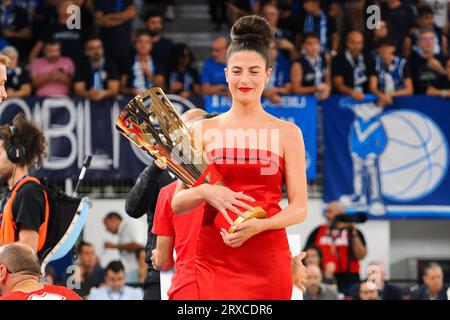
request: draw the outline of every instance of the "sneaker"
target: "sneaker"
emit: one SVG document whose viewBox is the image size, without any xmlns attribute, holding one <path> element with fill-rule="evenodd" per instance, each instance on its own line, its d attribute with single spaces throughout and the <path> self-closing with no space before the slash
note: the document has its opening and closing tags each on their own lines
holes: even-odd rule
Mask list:
<svg viewBox="0 0 450 320">
<path fill-rule="evenodd" d="M 376 216 L 381 216 L 386 214 L 386 208 L 384 204 L 381 200 L 375 200 L 371 202 L 371 203 L 368 210 L 369 214 Z"/>
<path fill-rule="evenodd" d="M 365 206 L 367 205 L 367 201 L 365 196 L 352 194 L 354 195 L 345 195 L 341 196 L 339 200 L 342 204 L 343 206 L 348 207 L 354 207 Z"/>
</svg>

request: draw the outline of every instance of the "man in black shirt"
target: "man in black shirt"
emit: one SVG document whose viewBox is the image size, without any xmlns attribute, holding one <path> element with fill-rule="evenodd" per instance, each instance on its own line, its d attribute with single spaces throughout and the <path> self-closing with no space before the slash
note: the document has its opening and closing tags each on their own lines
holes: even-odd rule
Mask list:
<svg viewBox="0 0 450 320">
<path fill-rule="evenodd" d="M 38 40 L 29 55 L 30 61 L 39 56 L 44 47 L 44 44 L 48 42 L 59 42 L 61 46 L 61 55 L 63 56 L 70 57 L 74 62 L 76 66 L 82 61 L 80 59 L 83 55 L 83 40 L 87 35 L 84 31 L 84 29 L 69 29 L 67 26 L 67 21 L 70 15 L 67 11 L 68 7 L 73 4 L 71 1 L 62 1 L 58 6 L 58 18 L 56 22 L 48 24 L 42 31 Z"/>
<path fill-rule="evenodd" d="M 152 54 L 153 59 L 157 62 L 161 69 L 161 73 L 167 81 L 169 78 L 170 64 L 170 60 L 174 45 L 172 41 L 162 36 L 161 34 L 163 30 L 163 18 L 161 13 L 157 11 L 151 11 L 147 14 L 146 21 L 146 25 L 149 32 L 152 38 L 153 47 Z"/>
<path fill-rule="evenodd" d="M 125 74 L 128 69 L 130 44 L 131 40 L 131 21 L 136 15 L 136 6 L 134 5 L 132 0 L 94 0 L 95 21 L 100 30 L 100 37 L 103 41 L 106 53 L 115 62 L 119 69 L 120 74 Z"/>
<path fill-rule="evenodd" d="M 360 101 L 364 99 L 364 92 L 367 92 L 368 88 L 368 59 L 363 54 L 364 37 L 359 31 L 352 31 L 347 35 L 345 52 L 338 55 L 333 59 L 332 68 L 333 82 L 335 93 L 349 95 L 353 98 Z"/>
<path fill-rule="evenodd" d="M 12 46 L 16 47 L 22 56 L 25 57 L 28 49 L 29 41 L 31 38 L 32 33 L 29 19 L 25 10 L 15 5 L 12 0 L 2 0 L 0 3 L 0 36 L 6 39 Z"/>
<path fill-rule="evenodd" d="M 150 232 L 153 226 L 154 212 L 159 192 L 162 188 L 175 180 L 170 176 L 163 163 L 155 161 L 140 174 L 135 184 L 128 195 L 126 201 L 126 211 L 128 215 L 134 218 L 139 218 L 146 213 L 147 217 L 148 229 L 148 237 L 145 250 L 146 260 L 148 267 L 148 272 L 144 284 L 144 300 L 161 300 L 160 285 L 160 276 L 159 272 L 153 268 L 151 258 L 153 249 L 155 249 L 157 236 Z"/>
<path fill-rule="evenodd" d="M 31 83 L 31 79 L 29 73 L 26 68 L 18 64 L 19 57 L 19 53 L 13 46 L 8 46 L 3 49 L 1 53 L 9 57 L 11 61 L 11 63 L 7 71 L 7 81 L 5 85 L 6 90 L 8 97 L 29 97 L 32 91 Z"/>
<path fill-rule="evenodd" d="M 4 125 L 0 129 L 0 179 L 8 184 L 2 199 L 0 211 L 1 212 L 0 245 L 15 242 L 19 242 L 29 245 L 36 253 L 44 246 L 49 215 L 49 207 L 47 197 L 38 180 L 29 176 L 29 170 L 41 163 L 45 153 L 46 141 L 42 133 L 36 126 L 25 118 L 24 114 L 20 113 L 13 118 L 13 126 Z"/>
<path fill-rule="evenodd" d="M 119 93 L 119 73 L 114 62 L 104 55 L 102 40 L 98 38 L 94 37 L 86 42 L 85 49 L 85 53 L 88 61 L 77 67 L 74 82 L 74 91 L 76 95 L 95 101 L 99 101 L 105 98 L 114 97 Z"/>
<path fill-rule="evenodd" d="M 433 30 L 420 30 L 419 33 L 418 46 L 420 49 L 420 55 L 416 52 L 412 53 L 409 61 L 413 77 L 414 91 L 417 94 L 424 94 L 429 86 L 441 76 L 445 76 L 446 72 L 444 66 L 444 58 L 440 55 L 436 55 L 434 52 L 434 42 L 435 36 Z"/>
<path fill-rule="evenodd" d="M 389 24 L 387 25 L 394 26 L 390 30 L 390 35 L 396 42 L 397 52 L 403 52 L 403 42 L 406 37 L 411 33 L 413 29 L 416 25 L 416 18 L 412 6 L 405 1 L 397 0 L 387 0 L 381 4 L 381 18 Z"/>
</svg>

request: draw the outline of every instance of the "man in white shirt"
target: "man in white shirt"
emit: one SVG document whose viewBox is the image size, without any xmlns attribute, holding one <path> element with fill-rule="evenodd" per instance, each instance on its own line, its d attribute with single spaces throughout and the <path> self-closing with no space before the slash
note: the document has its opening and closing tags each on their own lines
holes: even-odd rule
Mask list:
<svg viewBox="0 0 450 320">
<path fill-rule="evenodd" d="M 91 300 L 143 300 L 143 290 L 140 288 L 135 288 L 125 285 L 125 273 L 123 264 L 119 261 L 113 261 L 105 268 L 105 280 L 106 286 L 98 288 L 92 288 L 90 295 L 88 299 Z"/>
<path fill-rule="evenodd" d="M 138 283 L 139 279 L 139 269 L 137 255 L 138 250 L 145 247 L 145 234 L 142 233 L 136 221 L 130 220 L 123 220 L 119 214 L 115 212 L 110 212 L 104 219 L 104 223 L 108 231 L 118 235 L 118 243 L 116 244 L 109 242 L 105 242 L 105 248 L 119 249 L 120 259 L 124 266 L 126 277 L 126 283 Z"/>
</svg>

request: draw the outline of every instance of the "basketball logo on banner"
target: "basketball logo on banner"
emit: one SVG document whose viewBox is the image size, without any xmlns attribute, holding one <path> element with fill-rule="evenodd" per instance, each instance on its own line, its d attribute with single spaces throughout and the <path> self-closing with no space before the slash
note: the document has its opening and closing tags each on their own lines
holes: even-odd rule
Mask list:
<svg viewBox="0 0 450 320">
<path fill-rule="evenodd" d="M 423 198 L 437 188 L 447 173 L 448 161 L 448 147 L 446 139 L 439 126 L 428 117 L 420 112 L 409 110 L 395 110 L 383 113 L 383 108 L 376 105 L 376 97 L 372 95 L 367 95 L 365 101 L 360 102 L 350 98 L 344 98 L 340 100 L 339 105 L 344 108 L 349 108 L 356 115 L 349 129 L 349 151 L 351 155 L 353 174 L 353 194 L 341 195 L 340 200 L 347 209 L 367 211 L 370 215 L 381 216 L 387 213 L 383 198 L 397 201 L 410 201 Z"/>
<path fill-rule="evenodd" d="M 380 118 L 388 138 L 388 143 L 379 160 L 380 164 L 383 196 L 398 201 L 409 201 L 422 198 L 434 191 L 439 185 L 446 174 L 448 165 L 448 147 L 446 139 L 440 128 L 428 117 L 422 113 L 410 110 L 389 111 Z"/>
</svg>

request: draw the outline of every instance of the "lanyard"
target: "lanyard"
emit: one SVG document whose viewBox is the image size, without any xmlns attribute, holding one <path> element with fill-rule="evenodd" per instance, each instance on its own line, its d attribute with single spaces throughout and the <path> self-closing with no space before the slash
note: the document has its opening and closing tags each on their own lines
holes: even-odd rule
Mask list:
<svg viewBox="0 0 450 320">
<path fill-rule="evenodd" d="M 185 91 L 189 91 L 191 82 L 191 79 L 189 74 L 187 70 L 184 72 L 183 79 L 183 90 Z M 176 71 L 173 71 L 170 78 L 170 83 L 171 85 L 176 82 L 177 82 L 180 76 L 180 73 Z"/>
<path fill-rule="evenodd" d="M 150 79 L 141 67 L 138 56 L 136 56 L 134 61 L 132 71 L 133 69 L 133 87 L 138 89 L 142 91 L 143 90 L 151 88 L 153 86 L 152 79 Z M 155 73 L 155 66 L 153 60 L 151 56 L 150 55 L 147 59 L 148 70 L 153 74 Z"/>
<path fill-rule="evenodd" d="M 266 88 L 271 88 L 278 85 L 278 73 L 277 75 L 278 69 L 278 62 L 276 61 L 273 63 L 271 76 L 267 85 L 266 84 Z M 281 80 L 280 82 L 282 82 Z M 281 85 L 280 83 L 279 85 Z"/>
<path fill-rule="evenodd" d="M 106 292 L 108 296 L 109 300 L 123 300 L 124 291 L 122 288 L 119 293 L 119 298 L 117 299 L 113 299 L 112 292 L 112 291 L 109 287 Z"/>
<path fill-rule="evenodd" d="M 93 79 L 93 83 L 92 85 L 95 89 L 99 90 L 103 90 L 104 88 L 103 83 L 101 79 L 101 73 L 103 72 L 105 65 L 105 60 L 106 59 L 102 58 L 98 69 L 93 69 L 91 65 L 91 67 Z"/>
<path fill-rule="evenodd" d="M 308 62 L 314 71 L 315 76 L 314 83 L 316 85 L 320 84 L 324 81 L 322 81 L 323 76 L 322 67 L 322 59 L 320 55 L 317 58 L 317 62 L 315 63 L 313 63 L 312 58 L 305 54 L 304 56 L 306 61 Z"/>
<path fill-rule="evenodd" d="M 319 24 L 319 39 L 322 51 L 326 49 L 327 41 L 327 20 L 326 16 L 323 11 L 320 11 Z M 304 27 L 304 32 L 307 33 L 316 33 L 315 30 L 316 28 L 314 22 L 314 16 L 312 15 L 308 15 L 305 20 Z"/>
<path fill-rule="evenodd" d="M 363 83 L 367 80 L 365 73 L 366 68 L 364 63 L 364 59 L 362 54 L 359 54 L 357 58 L 358 59 L 358 63 L 356 65 L 354 60 L 349 51 L 345 51 L 345 56 L 347 60 L 351 66 L 353 70 L 353 76 L 354 88 L 360 91 L 363 91 L 363 86 L 362 88 Z"/>
</svg>

